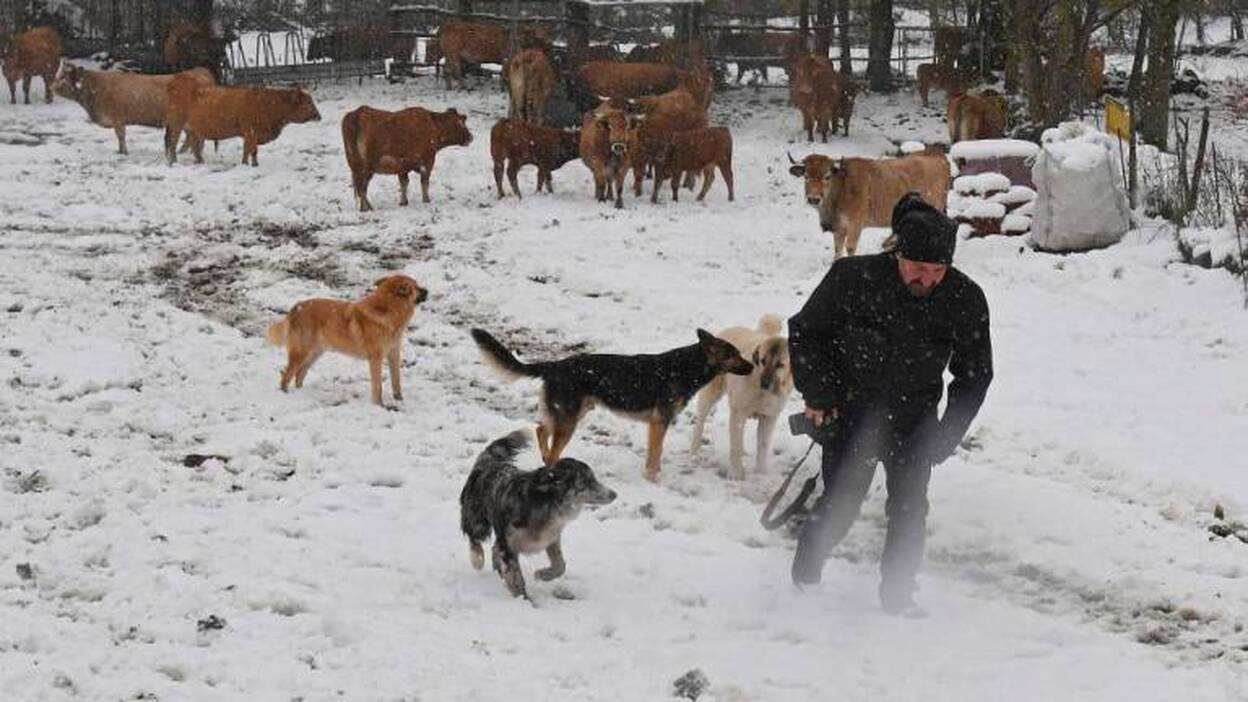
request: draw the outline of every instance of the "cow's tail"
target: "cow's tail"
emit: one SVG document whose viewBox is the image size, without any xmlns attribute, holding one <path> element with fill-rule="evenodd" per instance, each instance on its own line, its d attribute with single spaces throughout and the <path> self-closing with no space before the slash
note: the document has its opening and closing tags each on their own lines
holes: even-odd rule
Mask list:
<svg viewBox="0 0 1248 702">
<path fill-rule="evenodd" d="M 759 332 L 768 336 L 774 336 L 782 333 L 783 325 L 783 320 L 781 316 L 773 313 L 763 314 L 759 322 L 758 327 Z"/>
<path fill-rule="evenodd" d="M 359 142 L 360 131 L 359 126 L 359 109 L 347 113 L 343 118 L 341 127 L 345 152 L 348 163 L 353 172 L 359 170 L 363 163 Z"/>
<path fill-rule="evenodd" d="M 523 377 L 541 377 L 544 369 L 545 364 L 538 363 L 528 364 L 522 362 L 498 340 L 486 331 L 474 328 L 470 331 L 474 341 L 483 354 L 486 362 L 498 372 L 509 379 L 513 380 Z"/>
<path fill-rule="evenodd" d="M 266 339 L 269 344 L 273 346 L 283 347 L 287 345 L 290 328 L 290 324 L 288 318 L 284 318 L 269 325 L 266 331 Z"/>
</svg>

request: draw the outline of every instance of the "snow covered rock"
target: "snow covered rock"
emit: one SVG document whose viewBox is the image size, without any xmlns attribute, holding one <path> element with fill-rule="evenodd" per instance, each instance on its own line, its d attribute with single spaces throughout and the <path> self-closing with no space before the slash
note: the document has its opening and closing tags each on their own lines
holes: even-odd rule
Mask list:
<svg viewBox="0 0 1248 702">
<path fill-rule="evenodd" d="M 1008 192 L 1011 187 L 1010 179 L 999 173 L 981 173 L 976 175 L 965 175 L 957 177 L 953 184 L 953 189 L 958 193 L 964 195 L 974 194 L 984 196 Z"/>
<path fill-rule="evenodd" d="M 1116 142 L 1115 138 L 1077 123 L 1065 123 L 1058 127 L 1046 130 L 1042 137 L 1043 147 L 1033 168 L 1033 176 L 1037 186 L 1031 240 L 1037 248 L 1048 251 L 1078 251 L 1104 247 L 1118 242 L 1130 227 L 1130 220 L 1126 197 L 1120 184 L 1112 149 Z"/>
</svg>

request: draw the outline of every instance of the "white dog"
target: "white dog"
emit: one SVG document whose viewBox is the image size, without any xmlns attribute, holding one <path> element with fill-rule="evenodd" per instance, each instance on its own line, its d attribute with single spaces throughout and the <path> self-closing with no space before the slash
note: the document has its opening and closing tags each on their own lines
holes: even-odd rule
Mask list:
<svg viewBox="0 0 1248 702">
<path fill-rule="evenodd" d="M 742 480 L 745 476 L 743 464 L 745 424 L 751 418 L 758 420 L 755 460 L 755 472 L 765 472 L 773 431 L 794 386 L 786 337 L 779 335 L 782 329 L 782 320 L 777 314 L 763 315 L 757 330 L 740 327 L 732 327 L 721 331 L 718 336 L 734 345 L 745 358 L 752 360 L 755 368 L 751 374 L 743 376 L 719 375 L 699 392 L 692 436 L 691 451 L 695 453 L 700 449 L 707 415 L 726 393 L 729 399 L 730 463 L 730 479 Z"/>
</svg>

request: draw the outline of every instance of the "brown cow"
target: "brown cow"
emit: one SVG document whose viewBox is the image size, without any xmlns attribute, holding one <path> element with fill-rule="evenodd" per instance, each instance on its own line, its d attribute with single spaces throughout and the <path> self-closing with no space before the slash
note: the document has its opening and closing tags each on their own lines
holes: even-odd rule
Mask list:
<svg viewBox="0 0 1248 702">
<path fill-rule="evenodd" d="M 699 39 L 688 43 L 675 40 L 668 40 L 658 44 L 646 45 L 638 44 L 631 49 L 624 60 L 630 63 L 654 63 L 674 65 L 703 66 L 705 54 L 704 47 Z"/>
<path fill-rule="evenodd" d="M 944 210 L 950 185 L 950 168 L 945 155 L 938 150 L 930 148 L 923 152 L 896 159 L 875 160 L 860 158 L 833 159 L 826 156 L 814 154 L 807 156 L 799 163 L 790 158 L 792 175 L 804 178 L 807 202 L 817 209 L 822 230 L 834 232 L 834 256 L 839 257 L 844 253 L 855 254 L 862 229 L 866 227 L 888 227 L 894 205 L 906 192 L 917 191 L 934 207 Z"/>
<path fill-rule="evenodd" d="M 508 77 L 510 97 L 509 117 L 516 118 L 537 124 L 544 124 L 547 104 L 556 87 L 556 75 L 549 59 L 544 51 L 537 49 L 527 49 L 518 53 L 508 61 Z"/>
<path fill-rule="evenodd" d="M 707 127 L 706 113 L 697 109 L 685 109 L 667 110 L 660 106 L 649 110 L 646 114 L 633 116 L 630 123 L 629 160 L 634 176 L 633 190 L 636 196 L 640 196 L 642 191 L 642 183 L 648 166 L 652 165 L 660 150 L 665 150 L 672 133 Z M 694 185 L 693 174 L 688 174 L 685 180 L 685 185 L 690 188 Z M 678 100 L 667 104 L 684 104 Z"/>
<path fill-rule="evenodd" d="M 165 63 L 170 67 L 179 70 L 202 67 L 211 71 L 215 78 L 219 79 L 221 67 L 225 60 L 225 47 L 229 40 L 216 36 L 208 25 L 194 23 L 184 20 L 178 20 L 170 25 L 163 43 L 162 52 Z"/>
<path fill-rule="evenodd" d="M 917 79 L 917 87 L 923 106 L 928 107 L 930 91 L 934 88 L 939 89 L 945 92 L 947 101 L 965 92 L 965 84 L 960 74 L 954 67 L 942 64 L 932 63 L 926 63 L 918 66 L 916 75 Z"/>
<path fill-rule="evenodd" d="M 968 140 L 1001 138 L 1004 134 L 1006 118 L 1002 99 L 998 96 L 962 94 L 954 97 L 947 104 L 947 124 L 951 143 Z"/>
<path fill-rule="evenodd" d="M 192 148 L 196 163 L 203 163 L 202 151 L 204 139 L 218 140 L 239 137 L 244 139 L 242 163 L 257 166 L 258 146 L 275 140 L 287 124 L 320 120 L 320 115 L 310 95 L 303 89 L 278 89 L 251 87 L 206 86 L 191 76 L 183 74 L 173 79 L 169 86 L 169 104 L 166 121 L 165 145 L 168 162 L 172 165 L 176 160 L 177 137 L 184 129 L 193 136 Z"/>
<path fill-rule="evenodd" d="M 699 171 L 703 177 L 703 186 L 696 200 L 702 201 L 712 185 L 716 166 L 724 178 L 728 191 L 728 201 L 734 201 L 734 186 L 732 166 L 732 139 L 730 131 L 724 127 L 710 127 L 671 133 L 666 138 L 665 147 L 656 149 L 654 154 L 655 179 L 651 202 L 658 202 L 658 191 L 663 181 L 671 179 L 672 200 L 677 202 L 681 174 Z"/>
<path fill-rule="evenodd" d="M 579 156 L 580 132 L 530 124 L 520 120 L 506 119 L 498 121 L 491 131 L 490 149 L 494 167 L 494 176 L 500 200 L 505 196 L 502 183 L 504 167 L 512 190 L 518 199 L 522 197 L 516 179 L 520 168 L 525 165 L 536 165 L 538 169 L 537 186 L 535 192 L 540 193 L 544 184 L 548 193 L 553 193 L 551 173 Z"/>
<path fill-rule="evenodd" d="M 175 75 L 148 75 L 110 71 L 93 71 L 66 63 L 53 86 L 54 92 L 81 105 L 92 123 L 114 129 L 117 138 L 119 154 L 127 154 L 126 127 L 132 125 L 158 128 L 165 126 L 169 95 L 168 88 Z M 196 68 L 177 75 L 184 76 L 203 85 L 214 85 L 215 81 L 208 69 Z M 190 146 L 192 139 L 188 133 L 187 141 Z"/>
<path fill-rule="evenodd" d="M 446 62 L 445 80 L 448 89 L 452 87 L 452 77 L 463 85 L 463 66 L 465 62 L 474 64 L 487 63 L 505 64 L 511 52 L 511 43 L 509 29 L 501 25 L 470 22 L 448 16 L 438 29 L 437 42 L 438 50 Z M 547 34 L 540 27 L 530 26 L 520 28 L 519 48 L 549 48 L 550 44 Z"/>
<path fill-rule="evenodd" d="M 788 66 L 789 82 L 790 104 L 797 105 L 797 94 L 799 86 L 804 84 L 808 81 L 811 74 L 816 68 L 824 67 L 835 70 L 831 60 L 826 57 L 815 54 L 806 53 L 793 56 Z"/>
<path fill-rule="evenodd" d="M 605 61 L 595 61 L 584 64 L 577 72 L 578 81 L 590 95 L 620 100 L 663 93 L 678 87 L 682 80 L 689 82 L 693 79 L 688 73 L 671 65 L 650 63 L 624 63 Z"/>
<path fill-rule="evenodd" d="M 1085 88 L 1090 99 L 1100 98 L 1103 85 L 1105 69 L 1105 55 L 1103 50 L 1098 48 L 1091 48 L 1086 55 L 1084 73 Z"/>
<path fill-rule="evenodd" d="M 623 111 L 612 107 L 606 101 L 596 109 L 584 114 L 579 142 L 579 153 L 582 160 L 591 171 L 595 182 L 595 198 L 602 203 L 614 197 L 615 208 L 622 208 L 622 194 L 624 177 L 629 167 L 629 143 L 630 133 L 628 116 Z"/>
<path fill-rule="evenodd" d="M 8 84 L 12 104 L 16 104 L 16 84 L 19 78 L 22 82 L 25 104 L 30 104 L 30 87 L 33 77 L 38 76 L 43 79 L 45 86 L 45 102 L 51 103 L 53 99 L 52 87 L 60 64 L 62 52 L 62 40 L 56 29 L 50 26 L 41 26 L 29 30 L 13 37 L 3 58 L 2 72 Z"/>
<path fill-rule="evenodd" d="M 466 117 L 453 109 L 438 113 L 417 106 L 394 112 L 363 106 L 343 116 L 342 127 L 345 154 L 352 173 L 354 192 L 361 212 L 373 209 L 367 193 L 370 180 L 374 174 L 397 174 L 400 187 L 400 206 L 408 205 L 409 172 L 417 171 L 421 178 L 422 203 L 430 202 L 428 187 L 437 152 L 446 146 L 467 146 L 473 139 L 466 125 Z"/>
<path fill-rule="evenodd" d="M 848 110 L 852 108 L 852 96 L 847 95 L 849 88 L 846 80 L 829 65 L 809 62 L 800 62 L 794 90 L 795 104 L 802 116 L 804 129 L 808 136 L 808 141 L 813 141 L 813 133 L 817 128 L 825 144 L 829 131 L 835 133 L 838 122 L 844 119 L 846 135 L 848 131 Z"/>
</svg>

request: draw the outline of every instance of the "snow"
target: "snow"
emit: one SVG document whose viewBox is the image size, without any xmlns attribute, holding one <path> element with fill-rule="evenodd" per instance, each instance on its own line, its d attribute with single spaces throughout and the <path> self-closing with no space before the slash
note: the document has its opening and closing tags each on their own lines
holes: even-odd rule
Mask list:
<svg viewBox="0 0 1248 702">
<path fill-rule="evenodd" d="M 953 190 L 964 195 L 973 194 L 983 195 L 994 192 L 1008 192 L 1012 187 L 1009 178 L 999 173 L 987 172 L 973 175 L 958 176 L 953 183 Z"/>
<path fill-rule="evenodd" d="M 535 606 L 510 599 L 497 575 L 470 569 L 456 499 L 473 459 L 486 442 L 535 419 L 537 386 L 505 383 L 481 363 L 466 329 L 484 325 L 536 360 L 579 350 L 649 353 L 692 342 L 695 329 L 754 323 L 763 312 L 794 313 L 828 267 L 831 247 L 784 154 L 884 155 L 899 138 L 937 141 L 944 124 L 915 110 L 913 96 L 861 96 L 852 137 L 809 147 L 782 95 L 718 97 L 711 118 L 734 129 L 737 202 L 716 182 L 705 203 L 627 200 L 622 212 L 592 202 L 588 172 L 576 162 L 555 173 L 555 195 L 531 195 L 533 169 L 521 172 L 524 201 L 494 199 L 487 128 L 506 108 L 496 89 L 445 92 L 423 78 L 400 86 L 371 81 L 315 88 L 323 122 L 292 126 L 259 153 L 259 168 L 237 166 L 240 143 L 228 140 L 201 165 L 165 166 L 158 131 L 132 129 L 129 156 L 116 155 L 113 132 L 87 124 L 76 104 L 0 106 L 3 131 L 27 137 L 0 143 L 0 602 L 0 700 L 215 699 L 668 700 L 673 679 L 699 667 L 712 683 L 702 701 L 852 700 L 1235 700 L 1248 696 L 1246 545 L 1207 533 L 1215 503 L 1241 522 L 1248 507 L 1246 329 L 1236 281 L 1227 274 L 1179 264 L 1170 235 L 1152 222 L 1109 249 L 1058 258 L 1001 237 L 960 241 L 955 264 L 981 283 L 992 307 L 997 376 L 968 445 L 934 473 L 922 620 L 898 620 L 879 613 L 875 592 L 883 518 L 883 485 L 874 486 L 861 518 L 813 591 L 795 592 L 787 580 L 793 541 L 756 526 L 763 501 L 806 446 L 779 432 L 770 474 L 728 482 L 725 412 L 713 416 L 701 458 L 689 457 L 687 416 L 669 433 L 660 485 L 641 479 L 645 427 L 600 411 L 588 415 L 567 453 L 588 462 L 620 499 L 583 515 L 566 530 L 567 576 L 549 584 L 531 576 L 541 559 L 523 560 Z M 388 270 L 405 270 L 430 288 L 403 346 L 406 401 L 393 413 L 368 406 L 365 363 L 327 354 L 298 392 L 276 390 L 283 355 L 257 335 L 266 323 L 305 296 L 356 297 Z M 373 180 L 374 214 L 355 213 L 339 138 L 339 117 L 360 104 L 465 109 L 477 140 L 440 153 L 428 203 L 399 209 L 394 178 Z M 877 251 L 887 230 L 868 229 L 861 250 Z M 224 455 L 187 468 L 187 454 Z"/>
<path fill-rule="evenodd" d="M 1017 214 L 1005 214 L 1001 223 L 1001 231 L 1004 233 L 1024 233 L 1030 230 L 1031 224 L 1031 217 Z"/>
<path fill-rule="evenodd" d="M 1042 135 L 1042 141 L 1045 149 L 1062 169 L 1089 172 L 1101 166 L 1117 146 L 1117 138 L 1099 131 L 1092 126 L 1076 122 L 1067 122 L 1058 127 L 1047 129 Z"/>
<path fill-rule="evenodd" d="M 966 218 L 973 219 L 981 218 L 986 219 L 998 219 L 1004 217 L 1006 212 L 1005 206 L 998 203 L 979 200 L 968 203 L 961 211 L 961 216 Z"/>
<path fill-rule="evenodd" d="M 900 146 L 900 151 L 904 154 L 910 154 L 924 151 L 927 147 L 922 141 L 904 141 Z"/>
<path fill-rule="evenodd" d="M 989 197 L 990 202 L 1000 203 L 1007 206 L 1012 205 L 1019 205 L 1033 201 L 1036 196 L 1036 191 L 1026 186 L 1020 185 L 1012 185 L 1007 192 L 999 192 Z"/>
<path fill-rule="evenodd" d="M 955 144 L 950 148 L 950 156 L 955 159 L 965 159 L 976 160 L 998 158 L 1034 158 L 1039 151 L 1039 145 L 1023 140 L 1009 139 L 964 140 Z"/>
</svg>

